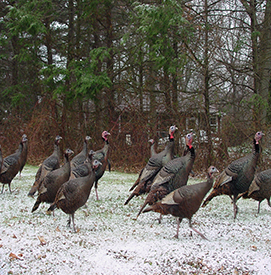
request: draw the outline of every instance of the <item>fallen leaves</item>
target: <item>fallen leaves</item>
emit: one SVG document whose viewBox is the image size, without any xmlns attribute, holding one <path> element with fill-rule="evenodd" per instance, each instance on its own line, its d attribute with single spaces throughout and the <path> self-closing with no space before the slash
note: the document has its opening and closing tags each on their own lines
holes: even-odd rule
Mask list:
<svg viewBox="0 0 271 275">
<path fill-rule="evenodd" d="M 46 245 L 47 242 L 45 240 L 42 236 L 38 236 L 38 238 L 40 241 L 40 245 Z"/>
<path fill-rule="evenodd" d="M 20 254 L 18 256 L 15 254 L 11 252 L 9 255 L 10 260 L 23 260 L 21 257 L 24 255 Z"/>
</svg>

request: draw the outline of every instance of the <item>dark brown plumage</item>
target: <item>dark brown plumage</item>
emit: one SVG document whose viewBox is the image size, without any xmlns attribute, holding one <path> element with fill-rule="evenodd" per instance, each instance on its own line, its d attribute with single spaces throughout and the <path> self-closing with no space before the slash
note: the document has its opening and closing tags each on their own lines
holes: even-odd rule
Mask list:
<svg viewBox="0 0 271 275">
<path fill-rule="evenodd" d="M 78 166 L 84 163 L 88 156 L 88 141 L 92 138 L 88 136 L 86 136 L 84 140 L 83 147 L 80 153 L 73 157 L 71 161 L 71 169 L 75 169 Z"/>
<path fill-rule="evenodd" d="M 147 182 L 149 183 L 145 183 L 145 182 L 138 187 L 137 188 L 129 197 L 126 201 L 125 204 L 125 205 L 135 196 L 137 196 L 144 193 L 148 193 L 150 188 L 153 177 Z M 151 143 L 150 150 L 150 156 L 153 157 L 157 154 L 154 147 L 155 146 L 155 142 L 154 139 L 149 139 L 151 140 L 147 141 Z M 132 191 L 135 187 L 139 185 L 139 182 L 141 178 L 141 176 L 144 171 L 145 167 L 140 171 L 140 172 L 137 180 L 129 190 L 130 191 Z"/>
<path fill-rule="evenodd" d="M 172 191 L 183 186 L 187 184 L 188 178 L 195 160 L 195 151 L 192 145 L 193 137 L 193 133 L 186 134 L 186 144 L 188 151 L 185 156 L 179 157 L 180 158 L 175 158 L 168 162 L 159 172 L 155 177 L 151 186 L 150 191 L 146 199 L 137 216 L 138 217 L 144 208 L 148 204 L 152 204 L 159 200 L 160 200 Z"/>
<path fill-rule="evenodd" d="M 68 181 L 63 184 L 59 189 L 56 196 L 54 203 L 49 207 L 48 212 L 52 211 L 56 208 L 60 208 L 64 212 L 69 215 L 69 219 L 68 223 L 69 227 L 72 219 L 74 232 L 76 232 L 74 220 L 74 215 L 75 211 L 86 203 L 88 199 L 90 192 L 95 180 L 95 171 L 101 163 L 97 160 L 93 160 L 92 167 L 92 171 L 85 177 L 79 177 Z"/>
<path fill-rule="evenodd" d="M 271 169 L 270 169 L 262 171 L 256 174 L 255 175 L 253 180 L 250 186 L 249 185 L 249 190 L 243 194 L 242 195 L 243 198 L 251 198 L 259 202 L 258 205 L 258 214 L 260 211 L 260 205 L 263 200 L 266 199 L 269 206 L 271 207 L 270 203 L 271 191 Z"/>
<path fill-rule="evenodd" d="M 70 180 L 71 179 L 72 179 L 80 177 L 84 177 L 88 175 L 92 170 L 92 161 L 94 153 L 94 151 L 92 150 L 90 150 L 87 158 L 83 164 L 77 166 L 75 169 L 71 170 Z"/>
<path fill-rule="evenodd" d="M 187 218 L 189 221 L 189 226 L 203 238 L 206 239 L 204 235 L 194 228 L 193 228 L 191 223 L 192 217 L 198 210 L 205 196 L 211 188 L 213 183 L 213 174 L 219 171 L 212 165 L 208 170 L 207 176 L 207 180 L 208 181 L 192 185 L 186 185 L 179 188 L 175 190 L 170 193 L 160 201 L 143 210 L 143 213 L 147 212 L 152 211 L 160 213 L 164 215 L 170 214 L 176 217 L 178 217 L 177 232 L 175 237 L 178 238 L 179 230 L 179 225 L 183 218 Z"/>
<path fill-rule="evenodd" d="M 16 176 L 20 169 L 20 157 L 23 149 L 23 145 L 27 140 L 26 136 L 24 135 L 23 135 L 19 145 L 19 147 L 14 154 L 12 154 L 4 158 L 3 161 L 2 168 L 0 174 L 0 181 L 3 185 L 2 190 L 2 194 L 3 192 L 5 183 L 6 184 L 8 184 L 10 193 L 12 193 L 11 190 L 10 185 L 14 177 Z"/>
<path fill-rule="evenodd" d="M 157 154 L 155 154 L 151 157 L 146 165 L 142 170 L 140 173 L 138 178 L 129 191 L 135 190 L 132 193 L 125 202 L 125 206 L 134 196 L 138 196 L 142 194 L 148 193 L 149 191 L 154 178 L 164 165 L 166 165 L 169 161 L 173 159 L 174 155 L 174 134 L 176 130 L 176 126 L 171 126 L 169 129 L 169 140 L 164 150 Z"/>
<path fill-rule="evenodd" d="M 46 175 L 50 172 L 60 167 L 60 149 L 59 144 L 62 138 L 63 137 L 57 136 L 56 137 L 54 143 L 54 150 L 52 154 L 46 159 L 44 160 L 42 164 L 39 168 L 37 172 L 35 177 L 35 181 L 30 190 L 28 194 L 28 196 L 33 196 L 40 187 L 41 182 Z"/>
<path fill-rule="evenodd" d="M 32 213 L 33 212 L 38 209 L 40 203 L 44 202 L 49 203 L 53 203 L 55 199 L 56 194 L 58 190 L 62 184 L 69 180 L 71 169 L 70 160 L 70 156 L 74 153 L 71 149 L 67 149 L 65 150 L 64 159 L 64 164 L 63 166 L 48 173 L 44 178 L 41 183 L 39 190 L 39 194 L 35 203 L 32 209 Z"/>
<path fill-rule="evenodd" d="M 26 140 L 27 141 L 23 143 L 22 153 L 21 153 L 19 161 L 20 163 L 20 167 L 19 172 L 21 177 L 21 173 L 25 165 L 27 160 L 28 150 L 28 140 L 26 135 L 24 134 L 23 136 Z"/>
<path fill-rule="evenodd" d="M 97 169 L 95 172 L 95 187 L 96 199 L 99 200 L 98 193 L 97 188 L 98 190 L 98 183 L 99 179 L 103 176 L 107 166 L 108 165 L 110 171 L 110 163 L 108 159 L 109 155 L 109 151 L 110 147 L 109 144 L 108 137 L 110 134 L 109 132 L 105 131 L 103 131 L 102 135 L 102 139 L 103 139 L 105 143 L 103 148 L 99 150 L 95 151 L 93 158 L 94 159 L 95 159 L 102 163 L 101 164 Z"/>
<path fill-rule="evenodd" d="M 220 195 L 229 195 L 233 201 L 234 209 L 234 220 L 238 212 L 238 209 L 236 204 L 239 194 L 246 192 L 249 188 L 254 176 L 257 162 L 260 154 L 260 149 L 259 142 L 263 135 L 263 132 L 257 132 L 253 140 L 253 148 L 252 153 L 242 158 L 236 160 L 229 164 L 227 168 L 220 174 L 215 183 L 212 191 L 208 197 L 204 200 L 203 207 L 207 205 L 211 200 L 213 198 Z"/>
</svg>

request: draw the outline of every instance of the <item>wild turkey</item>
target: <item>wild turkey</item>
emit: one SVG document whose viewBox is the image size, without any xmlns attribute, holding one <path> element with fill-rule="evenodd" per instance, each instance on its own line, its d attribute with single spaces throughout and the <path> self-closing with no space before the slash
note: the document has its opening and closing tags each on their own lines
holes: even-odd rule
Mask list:
<svg viewBox="0 0 271 275">
<path fill-rule="evenodd" d="M 160 201 L 143 210 L 143 214 L 147 212 L 152 211 L 160 213 L 164 215 L 170 214 L 178 218 L 177 223 L 177 232 L 175 236 L 178 239 L 179 231 L 179 226 L 183 218 L 187 218 L 189 220 L 189 224 L 190 228 L 199 234 L 202 238 L 207 239 L 204 235 L 194 228 L 192 226 L 192 217 L 198 210 L 205 196 L 211 188 L 213 183 L 213 174 L 219 171 L 213 166 L 210 166 L 208 170 L 207 176 L 207 180 L 208 181 L 192 185 L 186 185 L 179 188 L 175 190 L 170 193 Z"/>
<path fill-rule="evenodd" d="M 23 143 L 23 147 L 22 152 L 20 156 L 20 168 L 19 170 L 20 176 L 21 178 L 21 173 L 25 165 L 27 160 L 28 150 L 28 140 L 26 135 L 25 134 L 23 135 L 26 140 L 27 141 Z"/>
<path fill-rule="evenodd" d="M 150 156 L 152 157 L 157 154 L 154 147 L 155 146 L 155 142 L 154 139 L 151 139 L 147 141 L 150 142 L 151 146 L 150 147 Z M 129 190 L 130 191 L 132 191 L 139 183 L 139 179 L 140 179 L 143 172 L 145 168 L 144 166 L 140 172 L 137 180 Z M 134 196 L 133 193 L 132 195 Z M 129 202 L 125 203 L 126 204 Z"/>
<path fill-rule="evenodd" d="M 95 180 L 95 171 L 102 163 L 97 160 L 93 160 L 92 165 L 92 169 L 90 173 L 85 177 L 80 177 L 73 179 L 66 182 L 60 187 L 57 193 L 54 203 L 48 208 L 48 214 L 56 208 L 60 208 L 64 212 L 69 215 L 68 226 L 70 226 L 72 218 L 74 232 L 76 232 L 74 220 L 74 215 L 75 211 L 86 203 L 89 197 L 90 192 Z"/>
<path fill-rule="evenodd" d="M 35 176 L 35 181 L 28 194 L 28 196 L 33 196 L 38 189 L 39 189 L 41 182 L 46 175 L 50 172 L 60 167 L 60 149 L 59 144 L 62 138 L 60 135 L 56 136 L 54 143 L 54 150 L 52 154 L 47 158 L 44 160 L 42 164 L 39 168 Z"/>
<path fill-rule="evenodd" d="M 271 207 L 270 203 L 271 191 L 271 169 L 270 169 L 262 171 L 256 174 L 255 175 L 253 180 L 250 186 L 248 191 L 240 195 L 244 198 L 251 198 L 259 202 L 258 205 L 258 213 L 257 211 L 258 215 L 260 211 L 260 205 L 263 200 L 266 199 L 269 206 Z"/>
<path fill-rule="evenodd" d="M 41 182 L 40 188 L 39 190 L 39 194 L 35 203 L 32 209 L 32 213 L 33 212 L 38 209 L 39 206 L 41 202 L 52 203 L 54 202 L 56 194 L 58 190 L 62 184 L 69 180 L 71 169 L 70 161 L 70 157 L 74 152 L 70 149 L 69 148 L 65 150 L 64 159 L 64 164 L 63 166 L 48 173 Z"/>
<path fill-rule="evenodd" d="M 108 137 L 110 134 L 109 132 L 105 131 L 103 131 L 102 136 L 103 141 L 104 139 L 105 144 L 103 148 L 97 151 L 95 151 L 93 158 L 94 159 L 95 159 L 102 163 L 101 164 L 95 172 L 95 187 L 96 199 L 99 200 L 97 188 L 98 188 L 98 183 L 99 179 L 103 176 L 107 166 L 108 165 L 110 171 L 110 163 L 108 159 L 109 153 L 109 148 L 110 148 L 109 144 Z"/>
<path fill-rule="evenodd" d="M 10 193 L 12 193 L 10 186 L 11 183 L 14 177 L 16 176 L 20 169 L 20 157 L 23 149 L 23 145 L 27 140 L 26 136 L 24 135 L 23 135 L 18 148 L 15 153 L 8 156 L 3 159 L 2 168 L 0 174 L 0 182 L 3 184 L 1 193 L 3 193 L 5 183 L 6 184 L 8 184 Z"/>
<path fill-rule="evenodd" d="M 172 125 L 169 129 L 169 140 L 164 150 L 159 153 L 152 156 L 149 160 L 145 167 L 144 167 L 140 173 L 138 178 L 129 191 L 135 190 L 132 193 L 125 202 L 124 205 L 128 204 L 128 203 L 134 196 L 138 196 L 149 192 L 151 184 L 152 184 L 154 178 L 164 165 L 166 165 L 169 161 L 173 159 L 174 155 L 174 134 L 177 129 L 177 127 Z"/>
<path fill-rule="evenodd" d="M 71 161 L 71 169 L 73 169 L 75 168 L 79 165 L 83 164 L 87 158 L 88 156 L 88 141 L 92 138 L 88 136 L 86 136 L 84 140 L 84 142 L 83 146 L 82 151 L 75 156 L 74 157 Z"/>
<path fill-rule="evenodd" d="M 80 177 L 84 177 L 88 175 L 92 170 L 92 161 L 94 153 L 94 151 L 92 150 L 90 150 L 87 158 L 84 163 L 78 166 L 74 169 L 71 172 L 70 178 L 68 179 L 72 179 Z"/>
<path fill-rule="evenodd" d="M 234 220 L 238 212 L 238 208 L 236 204 L 239 194 L 246 192 L 249 188 L 254 176 L 257 162 L 260 154 L 260 149 L 259 142 L 264 134 L 260 131 L 255 134 L 253 141 L 253 148 L 252 153 L 246 156 L 236 160 L 229 164 L 227 168 L 220 174 L 215 183 L 213 189 L 209 195 L 205 200 L 202 206 L 205 207 L 211 200 L 213 198 L 220 195 L 229 195 L 233 202 L 234 210 Z"/>
<path fill-rule="evenodd" d="M 195 151 L 192 145 L 193 137 L 193 133 L 186 134 L 186 144 L 188 151 L 185 156 L 179 157 L 180 158 L 175 158 L 168 162 L 159 172 L 155 177 L 151 186 L 150 191 L 146 199 L 137 216 L 138 217 L 144 208 L 148 204 L 152 204 L 159 200 L 160 200 L 172 191 L 183 186 L 187 184 L 188 178 L 195 160 Z"/>
</svg>

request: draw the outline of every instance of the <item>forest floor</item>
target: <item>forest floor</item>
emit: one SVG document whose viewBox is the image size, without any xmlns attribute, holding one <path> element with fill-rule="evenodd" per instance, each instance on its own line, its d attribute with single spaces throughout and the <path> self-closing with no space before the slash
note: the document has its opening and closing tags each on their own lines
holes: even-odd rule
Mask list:
<svg viewBox="0 0 271 275">
<path fill-rule="evenodd" d="M 171 216 L 164 216 L 160 225 L 157 221 L 159 214 L 151 213 L 142 214 L 137 220 L 134 219 L 140 207 L 144 201 L 145 196 L 134 198 L 128 205 L 124 206 L 125 201 L 129 195 L 129 189 L 137 178 L 137 174 L 128 174 L 116 172 L 106 172 L 104 176 L 99 183 L 99 200 L 97 200 L 93 189 L 86 206 L 79 209 L 75 214 L 75 222 L 78 229 L 76 234 L 66 226 L 68 217 L 62 210 L 56 210 L 54 215 L 49 216 L 45 214 L 48 204 L 42 204 L 36 212 L 30 213 L 36 199 L 26 196 L 34 181 L 35 174 L 38 168 L 33 166 L 25 166 L 21 179 L 18 175 L 11 184 L 14 191 L 11 195 L 5 185 L 5 193 L 0 194 L 0 274 L 116 274 L 120 275 L 163 274 L 271 274 L 271 208 L 267 205 L 266 201 L 262 202 L 260 214 L 257 214 L 258 201 L 240 199 L 238 203 L 239 211 L 236 221 L 233 220 L 233 207 L 228 196 L 215 197 L 205 208 L 200 208 L 193 218 L 193 226 L 205 235 L 209 240 L 203 240 L 196 232 L 191 233 L 187 219 L 183 220 L 180 227 L 179 239 L 174 238 L 176 231 L 176 219 Z M 201 180 L 193 178 L 188 183 L 193 184 Z"/>
</svg>

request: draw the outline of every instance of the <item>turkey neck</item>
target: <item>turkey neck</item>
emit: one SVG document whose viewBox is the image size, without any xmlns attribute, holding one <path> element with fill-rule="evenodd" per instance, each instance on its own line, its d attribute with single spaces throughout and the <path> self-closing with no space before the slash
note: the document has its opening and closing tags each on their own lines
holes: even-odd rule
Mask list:
<svg viewBox="0 0 271 275">
<path fill-rule="evenodd" d="M 104 154 L 107 155 L 109 148 L 109 142 L 107 139 L 103 141 L 105 141 L 105 144 L 103 148 Z"/>
<path fill-rule="evenodd" d="M 82 152 L 86 155 L 88 154 L 88 147 L 87 140 L 85 140 L 83 146 Z"/>
<path fill-rule="evenodd" d="M 169 136 L 169 141 L 166 146 L 165 151 L 165 155 L 162 161 L 162 165 L 164 166 L 167 162 L 173 159 L 174 153 L 174 137 L 170 135 Z"/>
<path fill-rule="evenodd" d="M 259 155 L 260 151 L 260 146 L 257 142 L 256 144 L 256 141 L 254 137 L 253 144 L 254 144 L 253 149 L 253 154 L 255 155 Z"/>
<path fill-rule="evenodd" d="M 186 153 L 185 158 L 187 158 L 187 164 L 188 164 L 187 168 L 190 169 L 189 171 L 190 173 L 190 171 L 192 168 L 195 158 L 196 155 L 195 152 L 193 145 L 190 149 L 188 145 L 187 144 L 187 155 Z"/>
<path fill-rule="evenodd" d="M 56 155 L 59 159 L 60 157 L 60 149 L 58 141 L 56 143 L 55 141 L 54 148 L 54 155 Z"/>
<path fill-rule="evenodd" d="M 151 153 L 151 157 L 152 156 L 156 154 L 154 146 L 155 146 L 155 142 L 154 141 L 150 148 Z"/>
<path fill-rule="evenodd" d="M 65 165 L 64 169 L 68 170 L 69 175 L 71 171 L 70 159 L 69 154 L 66 154 L 65 152 L 64 157 L 64 167 Z"/>
<path fill-rule="evenodd" d="M 252 164 L 251 162 L 253 169 L 254 167 L 252 178 L 256 169 L 256 165 L 260 154 L 260 145 L 256 143 L 256 141 L 254 138 L 253 143 L 254 147 L 253 145 L 252 158 Z"/>
<path fill-rule="evenodd" d="M 187 144 L 187 148 L 190 153 L 190 158 L 195 159 L 195 151 L 193 145 L 190 149 L 188 145 Z"/>
<path fill-rule="evenodd" d="M 27 157 L 28 147 L 28 139 L 27 141 L 23 143 L 22 154 L 25 159 Z"/>
<path fill-rule="evenodd" d="M 25 144 L 21 141 L 18 148 L 16 153 L 20 155 L 22 153 L 24 145 Z"/>
<path fill-rule="evenodd" d="M 260 153 L 260 145 L 256 143 L 256 141 L 254 138 L 253 143 L 254 147 L 253 145 L 252 156 L 252 161 L 251 163 L 254 169 L 253 173 L 253 175 L 256 168 L 256 166 Z"/>
<path fill-rule="evenodd" d="M 204 197 L 206 193 L 207 194 L 212 187 L 213 185 L 213 180 L 214 182 L 213 176 L 208 173 L 207 176 L 207 180 L 203 188 L 203 191 L 205 191 L 204 195 Z"/>
</svg>

